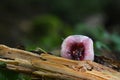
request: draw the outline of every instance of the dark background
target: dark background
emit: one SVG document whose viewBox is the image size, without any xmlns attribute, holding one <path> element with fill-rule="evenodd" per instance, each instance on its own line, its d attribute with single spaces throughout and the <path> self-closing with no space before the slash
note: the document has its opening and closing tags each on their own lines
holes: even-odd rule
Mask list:
<svg viewBox="0 0 120 80">
<path fill-rule="evenodd" d="M 120 55 L 120 35 L 119 37 L 120 31 L 120 0 L 1 0 L 0 3 L 0 43 L 3 44 L 7 45 L 11 47 L 15 47 L 18 45 L 23 45 L 28 50 L 34 49 L 38 47 L 42 48 L 47 51 L 51 51 L 59 49 L 64 38 L 72 34 L 80 34 L 85 35 L 90 37 L 94 40 L 95 54 L 102 55 L 107 54 L 105 55 L 110 55 L 110 54 L 114 55 L 116 59 L 120 59 L 119 57 Z"/>
</svg>

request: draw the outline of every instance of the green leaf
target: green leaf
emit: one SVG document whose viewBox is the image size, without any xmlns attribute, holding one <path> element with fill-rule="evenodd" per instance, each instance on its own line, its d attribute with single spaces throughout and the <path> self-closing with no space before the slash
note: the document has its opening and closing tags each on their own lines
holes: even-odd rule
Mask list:
<svg viewBox="0 0 120 80">
<path fill-rule="evenodd" d="M 6 63 L 4 62 L 0 62 L 0 68 L 5 68 L 6 67 Z"/>
</svg>

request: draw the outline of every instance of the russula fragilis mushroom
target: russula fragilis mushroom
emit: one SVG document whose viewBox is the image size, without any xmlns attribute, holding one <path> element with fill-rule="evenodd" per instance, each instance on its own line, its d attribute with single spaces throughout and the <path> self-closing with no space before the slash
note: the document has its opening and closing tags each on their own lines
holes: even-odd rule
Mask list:
<svg viewBox="0 0 120 80">
<path fill-rule="evenodd" d="M 92 60 L 93 62 L 94 58 L 94 54 L 93 43 L 92 39 L 86 36 L 82 35 L 73 35 L 69 36 L 65 39 L 64 40 L 61 46 L 61 56 L 65 58 L 76 60 Z"/>
</svg>

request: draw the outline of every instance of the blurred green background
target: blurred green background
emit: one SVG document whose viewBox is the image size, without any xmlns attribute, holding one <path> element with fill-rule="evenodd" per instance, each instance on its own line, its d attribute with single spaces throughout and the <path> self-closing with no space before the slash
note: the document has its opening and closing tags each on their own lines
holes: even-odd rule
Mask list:
<svg viewBox="0 0 120 80">
<path fill-rule="evenodd" d="M 39 47 L 49 52 L 55 51 L 56 50 L 60 50 L 60 47 L 62 42 L 64 38 L 70 35 L 79 34 L 88 36 L 92 38 L 94 42 L 95 54 L 98 55 L 109 56 L 107 57 L 113 58 L 117 60 L 120 60 L 120 31 L 120 0 L 1 0 L 0 3 L 0 44 L 4 44 L 9 46 L 11 47 L 15 47 L 18 45 L 23 45 L 28 50 L 33 50 L 37 47 Z"/>
<path fill-rule="evenodd" d="M 120 0 L 2 0 L 0 3 L 0 43 L 3 44 L 7 45 L 11 47 L 15 47 L 18 45 L 24 45 L 27 50 L 35 49 L 37 47 L 43 48 L 45 50 L 50 52 L 56 50 L 60 50 L 60 47 L 62 42 L 64 38 L 70 35 L 77 34 L 87 35 L 87 36 L 91 37 L 94 41 L 95 50 L 95 54 L 108 56 L 111 54 L 113 55 L 115 59 L 119 59 L 120 60 L 120 31 L 120 5 Z"/>
<path fill-rule="evenodd" d="M 79 34 L 86 35 L 90 37 L 94 40 L 95 52 L 97 54 L 101 54 L 107 51 L 107 53 L 114 53 L 115 57 L 120 60 L 120 58 L 116 56 L 120 55 L 120 26 L 120 1 L 118 0 L 2 0 L 0 3 L 0 43 L 3 44 L 7 45 L 11 47 L 15 47 L 18 45 L 23 45 L 29 50 L 37 48 L 35 47 L 40 47 L 46 50 L 47 51 L 51 51 L 59 49 L 64 38 L 68 36 L 68 35 Z"/>
<path fill-rule="evenodd" d="M 115 54 L 116 52 L 116 55 L 120 55 L 120 35 L 119 37 L 120 31 L 120 2 L 119 0 L 112 1 L 114 0 L 2 0 L 0 3 L 0 43 L 3 44 L 7 45 L 11 47 L 15 47 L 18 45 L 24 45 L 27 50 L 35 49 L 36 47 L 40 47 L 46 50 L 47 51 L 51 51 L 59 49 L 64 38 L 68 36 L 68 35 L 79 34 L 85 35 L 91 37 L 94 41 L 95 50 L 96 54 L 100 54 L 101 52 L 100 51 L 104 49 L 110 52 L 111 51 Z M 119 59 L 119 58 L 120 57 L 116 58 Z"/>
</svg>

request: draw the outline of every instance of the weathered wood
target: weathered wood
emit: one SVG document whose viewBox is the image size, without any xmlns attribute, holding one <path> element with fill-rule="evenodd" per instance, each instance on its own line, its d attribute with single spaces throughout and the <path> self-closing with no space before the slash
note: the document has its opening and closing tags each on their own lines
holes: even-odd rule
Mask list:
<svg viewBox="0 0 120 80">
<path fill-rule="evenodd" d="M 1 56 L 0 60 L 1 62 L 5 62 L 7 64 L 7 68 L 13 70 L 21 72 L 30 73 L 34 75 L 41 76 L 49 77 L 54 78 L 62 79 L 75 80 L 119 80 L 120 78 L 120 73 L 110 68 L 104 66 L 100 64 L 90 61 L 76 61 L 63 58 L 54 56 L 49 54 L 44 53 L 40 55 L 30 52 L 18 49 L 8 47 L 4 45 L 0 45 L 0 56 Z"/>
</svg>

